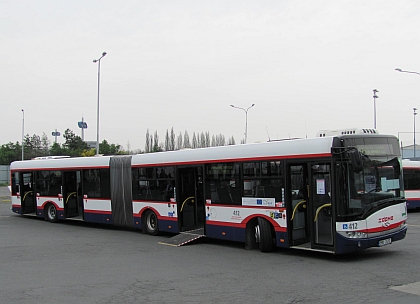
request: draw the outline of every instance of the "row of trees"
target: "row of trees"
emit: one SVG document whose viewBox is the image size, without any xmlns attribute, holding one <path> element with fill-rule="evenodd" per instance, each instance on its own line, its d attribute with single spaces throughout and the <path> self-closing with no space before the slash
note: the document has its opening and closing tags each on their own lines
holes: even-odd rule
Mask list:
<svg viewBox="0 0 420 304">
<path fill-rule="evenodd" d="M 62 156 L 64 155 L 73 157 L 78 156 L 92 156 L 96 154 L 96 148 L 90 148 L 86 142 L 84 141 L 71 130 L 67 128 L 63 135 L 65 141 L 63 144 L 55 143 L 52 144 L 45 133 L 40 136 L 35 134 L 31 136 L 28 133 L 23 140 L 23 153 L 24 159 L 31 159 L 36 157 L 51 156 Z M 0 165 L 9 165 L 11 162 L 22 159 L 22 144 L 18 142 L 14 143 L 10 142 L 0 147 Z M 125 154 L 120 145 L 110 144 L 104 139 L 99 145 L 99 153 L 104 154 Z"/>
<path fill-rule="evenodd" d="M 215 135 L 210 136 L 210 132 L 205 132 L 197 133 L 193 132 L 192 140 L 190 141 L 189 133 L 186 130 L 183 137 L 181 131 L 178 136 L 174 136 L 176 135 L 172 127 L 171 130 L 166 130 L 165 140 L 164 143 L 160 142 L 157 130 L 154 133 L 152 137 L 147 128 L 146 134 L 145 153 L 165 151 L 170 151 L 183 149 L 190 148 L 192 149 L 209 147 L 214 146 L 235 145 L 235 141 L 232 135 L 226 142 L 225 136 L 221 134 Z"/>
<path fill-rule="evenodd" d="M 186 148 L 194 149 L 213 146 L 236 145 L 233 136 L 226 140 L 224 135 L 220 134 L 211 136 L 209 132 L 193 133 L 191 141 L 187 131 L 176 136 L 172 127 L 171 130 L 166 131 L 164 142 L 159 142 L 159 136 L 157 130 L 151 135 L 147 129 L 146 138 L 145 150 L 130 151 L 129 146 L 127 150 L 123 150 L 122 146 L 118 144 L 111 144 L 104 140 L 99 144 L 99 154 L 108 155 L 142 153 L 150 153 L 154 152 L 178 150 Z M 52 144 L 44 132 L 42 136 L 36 135 L 30 136 L 28 133 L 23 140 L 23 151 L 24 159 L 31 159 L 36 157 L 51 156 L 62 156 L 64 155 L 73 157 L 78 156 L 93 156 L 97 153 L 95 148 L 90 148 L 87 143 L 83 140 L 71 130 L 67 129 L 62 136 L 65 140 L 64 144 L 54 143 Z M 0 147 L 0 165 L 9 165 L 11 162 L 22 159 L 22 144 L 18 142 L 14 143 L 10 142 Z"/>
</svg>

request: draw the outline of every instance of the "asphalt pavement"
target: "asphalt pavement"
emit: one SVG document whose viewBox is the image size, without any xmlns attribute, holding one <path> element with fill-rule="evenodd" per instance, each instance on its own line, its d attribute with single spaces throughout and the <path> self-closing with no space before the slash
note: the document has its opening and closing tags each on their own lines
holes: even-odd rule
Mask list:
<svg viewBox="0 0 420 304">
<path fill-rule="evenodd" d="M 0 202 L 7 202 L 11 201 L 10 194 L 10 192 L 7 186 L 1 186 L 0 189 Z"/>
<path fill-rule="evenodd" d="M 420 249 L 420 212 L 409 212 L 409 228 L 406 239 L 378 248 L 367 249 L 356 254 L 338 256 L 322 253 L 280 249 L 270 253 L 262 253 L 258 250 L 245 250 L 243 244 L 203 238 L 181 247 L 166 246 L 159 243 L 168 239 L 171 235 L 150 236 L 135 230 L 75 221 L 48 222 L 43 219 L 15 214 L 10 210 L 10 196 L 7 187 L 0 187 L 0 196 L 3 201 L 0 206 L 0 303 L 59 303 L 63 304 L 70 303 L 195 303 L 321 303 L 325 304 L 348 303 L 420 303 Z"/>
</svg>

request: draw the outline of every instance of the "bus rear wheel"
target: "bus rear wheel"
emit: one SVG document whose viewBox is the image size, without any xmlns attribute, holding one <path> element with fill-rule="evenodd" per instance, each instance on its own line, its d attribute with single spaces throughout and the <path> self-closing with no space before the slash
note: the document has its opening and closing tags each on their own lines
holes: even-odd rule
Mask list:
<svg viewBox="0 0 420 304">
<path fill-rule="evenodd" d="M 46 217 L 49 222 L 53 222 L 54 223 L 58 221 L 58 217 L 57 210 L 54 204 L 48 204 L 46 208 Z"/>
<path fill-rule="evenodd" d="M 157 235 L 159 231 L 158 228 L 158 219 L 156 215 L 153 211 L 148 211 L 146 215 L 145 216 L 145 228 L 148 234 L 151 235 Z"/>
<path fill-rule="evenodd" d="M 258 223 L 255 227 L 255 236 L 256 240 L 259 245 L 259 248 L 261 252 L 269 252 L 273 251 L 274 248 L 274 244 L 272 231 L 270 223 L 265 219 L 261 218 L 258 218 Z"/>
</svg>

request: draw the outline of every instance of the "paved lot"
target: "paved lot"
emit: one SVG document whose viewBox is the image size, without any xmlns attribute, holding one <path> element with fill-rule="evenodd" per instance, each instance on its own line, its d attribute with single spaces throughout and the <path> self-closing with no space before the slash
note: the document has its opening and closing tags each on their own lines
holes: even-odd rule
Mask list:
<svg viewBox="0 0 420 304">
<path fill-rule="evenodd" d="M 0 187 L 0 200 L 10 200 L 10 192 L 8 188 L 9 187 L 1 186 Z"/>
<path fill-rule="evenodd" d="M 9 199 L 0 188 L 0 303 L 250 303 L 420 303 L 420 213 L 409 213 L 409 231 L 406 239 L 384 247 L 370 249 L 354 255 L 340 256 L 291 250 L 280 250 L 265 255 L 257 250 L 245 250 L 242 244 L 204 239 L 180 248 L 157 244 L 170 235 L 153 237 L 134 230 L 126 230 L 80 222 L 64 222 L 53 224 L 40 219 L 22 217 L 11 212 Z"/>
</svg>

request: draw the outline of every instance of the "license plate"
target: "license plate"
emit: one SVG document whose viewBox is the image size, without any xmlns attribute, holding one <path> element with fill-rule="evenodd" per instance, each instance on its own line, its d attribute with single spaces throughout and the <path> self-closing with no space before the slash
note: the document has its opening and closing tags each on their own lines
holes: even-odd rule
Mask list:
<svg viewBox="0 0 420 304">
<path fill-rule="evenodd" d="M 391 242 L 391 238 L 387 238 L 389 239 L 380 240 L 378 243 L 379 246 L 384 246 L 390 244 L 391 244 L 392 240 Z"/>
</svg>

